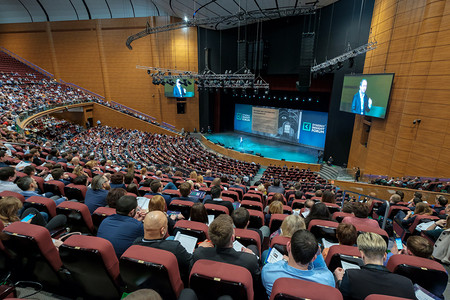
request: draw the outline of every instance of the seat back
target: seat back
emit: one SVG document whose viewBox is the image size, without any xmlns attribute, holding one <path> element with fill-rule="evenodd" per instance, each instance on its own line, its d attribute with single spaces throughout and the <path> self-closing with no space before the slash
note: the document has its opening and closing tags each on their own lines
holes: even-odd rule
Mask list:
<svg viewBox="0 0 450 300">
<path fill-rule="evenodd" d="M 64 191 L 66 196 L 69 200 L 77 200 L 81 202 L 84 202 L 85 196 L 87 191 L 87 187 L 83 185 L 76 185 L 71 183 L 64 187 Z"/>
<path fill-rule="evenodd" d="M 281 236 L 274 236 L 270 241 L 270 248 L 275 248 L 280 252 L 285 255 L 288 255 L 287 248 L 287 241 L 288 243 L 291 239 L 287 237 Z"/>
<path fill-rule="evenodd" d="M 109 299 L 119 299 L 121 294 L 119 287 L 120 278 L 119 273 L 119 263 L 112 244 L 107 240 L 99 237 L 79 235 L 73 235 L 66 240 L 59 248 L 59 253 L 64 266 L 70 271 L 72 279 L 78 284 L 84 296 L 88 298 Z"/>
<path fill-rule="evenodd" d="M 249 210 L 257 210 L 262 212 L 263 210 L 263 206 L 261 202 L 250 200 L 244 200 L 241 202 L 241 206 Z"/>
<path fill-rule="evenodd" d="M 385 295 L 373 294 L 369 295 L 363 300 L 407 300 L 407 298 L 398 297 Z"/>
<path fill-rule="evenodd" d="M 245 299 L 252 300 L 254 296 L 253 286 L 253 282 L 251 274 L 246 268 L 239 266 L 218 262 L 206 260 L 197 260 L 193 266 L 190 275 L 190 286 L 196 293 L 199 300 L 216 299 L 223 295 L 228 295 L 235 299 Z"/>
<path fill-rule="evenodd" d="M 65 187 L 63 182 L 56 180 L 49 180 L 51 181 L 44 182 L 44 192 L 50 192 L 54 194 L 55 195 L 61 196 L 65 196 L 64 190 L 64 186 Z"/>
<path fill-rule="evenodd" d="M 242 189 L 238 188 L 230 188 L 229 191 L 232 191 L 237 193 L 238 197 L 238 201 L 241 201 L 243 198 L 244 193 Z"/>
<path fill-rule="evenodd" d="M 22 194 L 10 191 L 4 191 L 0 193 L 0 197 L 6 197 L 10 196 L 18 198 L 22 203 L 25 202 L 25 198 Z"/>
<path fill-rule="evenodd" d="M 261 257 L 261 239 L 259 235 L 256 231 L 248 229 L 243 229 L 235 228 L 235 237 L 239 242 L 245 246 L 254 245 L 256 246 L 259 252 L 259 253 L 256 254 Z"/>
<path fill-rule="evenodd" d="M 21 222 L 15 222 L 7 226 L 3 231 L 7 236 L 3 241 L 5 248 L 9 250 L 16 259 L 17 265 L 11 270 L 16 277 L 25 280 L 36 280 L 43 283 L 44 287 L 48 287 L 53 290 L 61 286 L 61 280 L 58 272 L 63 265 L 59 257 L 58 252 L 52 241 L 49 231 L 45 227 Z"/>
<path fill-rule="evenodd" d="M 294 200 L 293 201 L 291 205 L 293 210 L 294 209 L 301 209 L 303 208 L 306 201 L 307 200 L 296 199 Z"/>
<path fill-rule="evenodd" d="M 420 223 L 432 221 L 436 221 L 440 219 L 440 218 L 436 216 L 424 215 L 416 215 L 416 217 L 414 221 L 409 228 L 409 232 L 412 233 L 413 233 L 416 228 Z"/>
<path fill-rule="evenodd" d="M 229 216 L 229 212 L 228 208 L 222 205 L 215 204 L 211 204 L 207 203 L 209 204 L 205 204 L 205 207 L 208 215 L 213 215 L 216 217 L 221 214 L 228 214 Z"/>
<path fill-rule="evenodd" d="M 116 214 L 116 210 L 115 208 L 105 207 L 98 207 L 93 213 L 91 217 L 92 219 L 93 225 L 97 230 L 103 220 L 107 217 L 111 215 Z"/>
<path fill-rule="evenodd" d="M 325 261 L 330 271 L 334 272 L 335 268 L 342 267 L 342 261 L 350 263 L 359 265 L 360 266 L 364 265 L 360 252 L 357 247 L 353 246 L 339 245 L 334 245 L 330 247 L 327 255 Z"/>
<path fill-rule="evenodd" d="M 330 286 L 308 281 L 298 279 L 290 278 L 278 278 L 273 285 L 270 300 L 293 300 L 316 299 L 339 300 L 343 299 L 342 295 L 339 290 Z"/>
<path fill-rule="evenodd" d="M 318 242 L 322 242 L 322 238 L 325 238 L 328 242 L 338 243 L 338 241 L 336 235 L 336 230 L 339 223 L 331 221 L 325 220 L 319 220 L 315 219 L 310 221 L 308 228 L 309 231 L 314 234 Z"/>
<path fill-rule="evenodd" d="M 174 235 L 178 232 L 191 236 L 192 236 L 198 239 L 197 242 L 201 242 L 209 238 L 208 233 L 208 226 L 205 224 L 199 222 L 186 220 L 178 220 L 174 227 Z"/>
<path fill-rule="evenodd" d="M 337 221 L 337 222 L 341 223 L 344 218 L 347 217 L 353 217 L 355 216 L 351 213 L 340 212 L 338 211 L 339 212 L 334 212 L 332 216 L 332 219 Z"/>
<path fill-rule="evenodd" d="M 172 200 L 169 205 L 168 210 L 173 211 L 177 211 L 181 212 L 185 219 L 188 219 L 190 215 L 190 210 L 192 206 L 194 203 L 190 201 L 184 200 Z"/>
<path fill-rule="evenodd" d="M 260 228 L 264 225 L 264 215 L 262 211 L 250 209 L 248 211 L 250 215 L 248 228 L 255 228 L 259 229 Z"/>
<path fill-rule="evenodd" d="M 64 201 L 57 206 L 56 209 L 57 214 L 62 214 L 66 215 L 67 219 L 67 224 L 71 231 L 79 231 L 85 233 L 94 233 L 94 228 L 92 220 L 91 215 L 88 208 L 85 204 L 71 201 Z"/>
<path fill-rule="evenodd" d="M 248 200 L 253 201 L 262 202 L 261 196 L 259 194 L 251 193 L 247 193 L 243 195 L 243 200 Z"/>
<path fill-rule="evenodd" d="M 159 293 L 163 299 L 176 300 L 184 286 L 180 276 L 177 259 L 173 253 L 164 250 L 138 245 L 133 245 L 126 250 L 119 260 L 121 277 L 126 285 L 126 292 L 132 292 L 139 289 L 153 289 Z"/>
<path fill-rule="evenodd" d="M 288 215 L 284 214 L 272 214 L 271 216 L 269 226 L 271 234 L 272 233 L 280 228 L 283 221 Z"/>
<path fill-rule="evenodd" d="M 292 214 L 292 208 L 290 206 L 284 205 L 283 206 L 283 214 L 288 214 L 288 215 Z"/>
<path fill-rule="evenodd" d="M 393 256 L 388 260 L 387 268 L 392 272 L 409 278 L 414 283 L 416 283 L 428 291 L 439 297 L 443 298 L 443 293 L 447 286 L 448 279 L 448 275 L 444 267 L 439 263 L 430 259 L 423 258 L 409 255 L 398 254 Z"/>
<path fill-rule="evenodd" d="M 54 200 L 44 197 L 36 196 L 32 196 L 25 200 L 30 206 L 35 208 L 39 211 L 46 212 L 52 219 L 52 217 L 56 216 L 56 204 Z"/>
<path fill-rule="evenodd" d="M 223 191 L 222 194 L 222 198 L 225 197 L 232 198 L 233 200 L 233 202 L 239 202 L 240 199 L 239 196 L 238 192 L 229 190 L 225 191 Z M 224 199 L 222 200 L 227 200 L 225 199 Z"/>
<path fill-rule="evenodd" d="M 330 214 L 334 214 L 335 212 L 339 212 L 341 208 L 340 207 L 338 204 L 330 203 L 324 203 L 327 207 L 330 213 Z"/>
</svg>

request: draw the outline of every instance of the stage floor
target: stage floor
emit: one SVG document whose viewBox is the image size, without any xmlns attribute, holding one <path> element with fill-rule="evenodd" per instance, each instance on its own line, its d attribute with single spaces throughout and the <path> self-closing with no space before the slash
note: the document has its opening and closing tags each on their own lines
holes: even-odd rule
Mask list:
<svg viewBox="0 0 450 300">
<path fill-rule="evenodd" d="M 233 147 L 234 150 L 239 151 L 254 151 L 253 154 L 258 153 L 268 158 L 279 159 L 284 159 L 287 161 L 309 163 L 317 163 L 318 150 L 308 148 L 298 145 L 298 146 L 268 139 L 245 135 L 241 133 L 231 132 L 223 132 L 225 133 L 209 134 L 205 134 L 206 138 L 215 143 L 218 142 L 222 143 L 226 147 Z M 240 137 L 243 137 L 243 141 L 242 146 L 240 143 Z"/>
</svg>

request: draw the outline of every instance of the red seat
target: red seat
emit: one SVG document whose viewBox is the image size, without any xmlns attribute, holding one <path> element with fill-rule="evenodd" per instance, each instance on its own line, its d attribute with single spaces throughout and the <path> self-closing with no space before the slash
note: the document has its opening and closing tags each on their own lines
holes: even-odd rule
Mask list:
<svg viewBox="0 0 450 300">
<path fill-rule="evenodd" d="M 340 207 L 339 205 L 332 203 L 324 203 L 327 207 L 331 215 L 332 214 L 336 212 L 339 212 L 341 208 Z"/>
<path fill-rule="evenodd" d="M 272 233 L 280 228 L 283 221 L 288 215 L 284 214 L 272 214 L 271 216 L 269 226 L 271 234 Z"/>
<path fill-rule="evenodd" d="M 414 222 L 411 225 L 408 230 L 411 233 L 413 233 L 417 226 L 418 225 L 421 223 L 431 221 L 436 221 L 440 219 L 440 218 L 436 216 L 422 215 L 416 215 Z"/>
<path fill-rule="evenodd" d="M 257 229 L 261 228 L 264 224 L 265 223 L 264 219 L 264 215 L 262 211 L 251 209 L 248 210 L 248 211 L 250 215 L 248 228 L 257 228 Z"/>
<path fill-rule="evenodd" d="M 29 203 L 30 206 L 36 208 L 38 211 L 47 212 L 52 219 L 55 215 L 56 217 L 56 204 L 54 200 L 44 197 L 36 196 L 32 196 L 25 200 L 25 202 Z"/>
<path fill-rule="evenodd" d="M 368 296 L 363 300 L 408 300 L 408 298 L 402 298 L 393 296 L 383 295 L 376 294 L 372 294 Z"/>
<path fill-rule="evenodd" d="M 205 207 L 207 211 L 208 215 L 213 215 L 216 217 L 221 214 L 225 214 L 229 215 L 229 211 L 228 208 L 222 205 L 214 204 L 205 204 Z"/>
<path fill-rule="evenodd" d="M 43 192 L 44 190 L 44 182 L 45 182 L 44 178 L 38 176 L 32 175 L 31 177 L 35 180 L 38 185 L 40 191 Z"/>
<path fill-rule="evenodd" d="M 17 265 L 12 269 L 14 276 L 23 280 L 35 280 L 43 283 L 44 287 L 50 288 L 54 290 L 59 288 L 62 282 L 58 273 L 62 266 L 62 263 L 57 250 L 53 243 L 49 232 L 45 227 L 21 222 L 13 222 L 2 231 L 8 236 L 3 242 L 6 248 L 19 258 Z"/>
<path fill-rule="evenodd" d="M 174 227 L 174 236 L 178 231 L 181 233 L 191 236 L 195 237 L 199 240 L 196 242 L 201 242 L 205 240 L 205 239 L 209 239 L 208 232 L 208 227 L 206 224 L 194 221 L 184 220 L 180 220 L 178 221 L 177 221 Z"/>
<path fill-rule="evenodd" d="M 70 271 L 71 277 L 78 284 L 82 291 L 84 297 L 88 298 L 111 299 L 120 299 L 121 294 L 120 287 L 119 263 L 112 244 L 107 240 L 99 237 L 80 235 L 72 235 L 59 247 L 59 253 L 64 266 Z"/>
<path fill-rule="evenodd" d="M 254 245 L 256 246 L 259 252 L 255 254 L 259 256 L 261 255 L 261 239 L 259 235 L 256 231 L 248 229 L 243 229 L 235 228 L 235 237 L 239 242 L 245 246 Z"/>
<path fill-rule="evenodd" d="M 83 185 L 76 185 L 72 183 L 71 183 L 64 187 L 64 191 L 66 196 L 69 200 L 75 200 L 75 199 L 79 201 L 84 202 L 85 197 L 87 190 L 87 186 Z"/>
<path fill-rule="evenodd" d="M 296 300 L 313 299 L 320 300 L 324 299 L 329 300 L 341 300 L 343 299 L 342 295 L 338 289 L 325 285 L 313 282 L 290 278 L 280 278 L 275 281 L 272 288 L 272 292 L 270 296 L 270 300 Z"/>
<path fill-rule="evenodd" d="M 261 198 L 260 195 L 252 193 L 247 193 L 243 195 L 243 200 L 247 200 L 260 202 L 261 204 L 262 200 Z"/>
<path fill-rule="evenodd" d="M 334 212 L 332 216 L 332 219 L 338 221 L 340 224 L 344 218 L 347 217 L 354 217 L 354 214 L 350 213 L 340 212 Z"/>
<path fill-rule="evenodd" d="M 223 196 L 220 198 L 224 201 L 230 201 L 228 202 L 234 203 L 234 199 L 230 197 L 227 197 Z"/>
<path fill-rule="evenodd" d="M 67 216 L 67 224 L 71 231 L 79 231 L 85 233 L 94 233 L 94 228 L 92 220 L 91 215 L 88 208 L 85 204 L 71 201 L 64 201 L 57 206 L 56 209 L 57 214 L 63 214 Z"/>
<path fill-rule="evenodd" d="M 314 234 L 314 235 L 319 242 L 321 242 L 322 238 L 324 238 L 329 241 L 332 242 L 337 243 L 338 241 L 336 235 L 336 230 L 339 223 L 333 221 L 323 220 L 314 219 L 310 221 L 308 228 L 309 231 Z"/>
<path fill-rule="evenodd" d="M 238 192 L 230 190 L 227 190 L 222 192 L 222 198 L 227 197 L 227 198 L 231 198 L 234 200 L 231 202 L 239 202 L 240 199 L 239 196 Z M 228 200 L 223 199 L 223 200 L 228 201 Z"/>
<path fill-rule="evenodd" d="M 223 295 L 228 295 L 235 299 L 244 299 L 253 300 L 254 296 L 252 275 L 246 268 L 230 264 L 201 259 L 195 262 L 190 273 L 190 286 L 196 293 L 199 300 L 216 299 Z"/>
<path fill-rule="evenodd" d="M 263 212 L 263 206 L 261 202 L 249 200 L 242 200 L 241 205 L 241 207 L 247 208 L 249 210 L 257 210 Z"/>
<path fill-rule="evenodd" d="M 22 194 L 10 191 L 4 191 L 0 193 L 0 197 L 7 197 L 9 196 L 18 198 L 22 203 L 25 202 L 25 198 Z"/>
<path fill-rule="evenodd" d="M 233 187 L 228 190 L 231 191 L 232 191 L 237 193 L 239 198 L 238 197 L 238 201 L 241 201 L 243 198 L 244 193 L 242 189 L 238 188 L 233 188 Z"/>
<path fill-rule="evenodd" d="M 163 189 L 162 194 L 169 195 L 172 197 L 181 197 L 181 195 L 179 191 L 177 190 L 170 190 L 166 189 L 168 190 L 164 190 Z"/>
<path fill-rule="evenodd" d="M 303 208 L 306 201 L 307 200 L 296 199 L 294 200 L 293 201 L 291 205 L 292 209 L 299 209 Z"/>
<path fill-rule="evenodd" d="M 190 210 L 194 203 L 190 201 L 184 200 L 172 200 L 169 205 L 168 210 L 173 211 L 179 211 L 183 215 L 185 219 L 188 219 L 190 215 Z"/>
<path fill-rule="evenodd" d="M 115 208 L 105 207 L 99 207 L 93 212 L 92 216 L 91 216 L 94 227 L 98 229 L 98 228 L 103 220 L 107 217 L 111 215 L 116 214 L 116 210 Z"/>
<path fill-rule="evenodd" d="M 358 248 L 354 246 L 338 245 L 334 245 L 329 248 L 329 250 L 325 260 L 329 270 L 332 272 L 338 267 L 342 267 L 341 261 L 350 262 L 348 263 L 356 264 L 360 266 L 364 264 L 361 257 L 361 254 Z"/>
<path fill-rule="evenodd" d="M 387 264 L 387 268 L 392 272 L 407 277 L 414 283 L 416 283 L 428 291 L 441 298 L 443 298 L 443 293 L 447 286 L 448 280 L 448 275 L 444 267 L 439 263 L 433 260 L 410 255 L 397 254 L 397 255 L 392 255 Z"/>
<path fill-rule="evenodd" d="M 139 190 L 140 196 L 144 196 L 147 193 L 153 192 L 152 191 L 150 187 L 140 187 Z"/>
<path fill-rule="evenodd" d="M 274 236 L 270 241 L 270 248 L 275 248 L 284 255 L 288 255 L 287 248 L 287 242 L 291 240 L 292 239 L 287 237 L 281 236 Z"/>
<path fill-rule="evenodd" d="M 184 286 L 180 276 L 177 259 L 173 253 L 164 250 L 138 245 L 133 245 L 124 252 L 120 259 L 120 273 L 126 285 L 126 292 L 132 292 L 139 289 L 153 289 L 159 293 L 163 299 L 176 300 Z"/>
<path fill-rule="evenodd" d="M 44 192 L 50 192 L 54 194 L 54 195 L 65 196 L 64 189 L 65 186 L 63 182 L 56 180 L 49 180 L 51 181 L 44 182 Z"/>
<path fill-rule="evenodd" d="M 284 205 L 283 206 L 283 214 L 288 214 L 288 215 L 292 214 L 292 208 L 290 206 Z"/>
</svg>

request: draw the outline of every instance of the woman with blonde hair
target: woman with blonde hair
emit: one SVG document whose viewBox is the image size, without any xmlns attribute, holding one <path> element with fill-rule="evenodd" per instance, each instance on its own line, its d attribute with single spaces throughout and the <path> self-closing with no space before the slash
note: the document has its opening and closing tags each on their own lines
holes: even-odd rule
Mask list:
<svg viewBox="0 0 450 300">
<path fill-rule="evenodd" d="M 77 177 L 80 176 L 85 176 L 89 178 L 89 175 L 85 172 L 84 171 L 82 166 L 80 165 L 76 167 L 75 167 L 72 173 L 76 175 Z"/>
<path fill-rule="evenodd" d="M 402 218 L 405 212 L 401 211 L 395 216 L 400 217 L 402 224 L 403 227 L 408 228 L 413 224 L 415 220 L 417 215 L 430 215 L 430 217 L 433 213 L 433 210 L 430 208 L 428 204 L 423 202 L 419 202 L 416 206 L 414 212 L 410 211 Z"/>
<path fill-rule="evenodd" d="M 192 171 L 190 174 L 189 178 L 192 180 L 197 180 L 197 176 L 198 176 L 196 171 Z"/>
<path fill-rule="evenodd" d="M 265 224 L 268 225 L 270 224 L 271 215 L 274 214 L 283 214 L 283 205 L 281 201 L 274 201 L 269 205 L 268 212 L 265 216 Z"/>
<path fill-rule="evenodd" d="M 203 180 L 204 180 L 202 175 L 198 175 L 196 179 L 196 183 L 198 183 L 202 185 L 203 185 Z"/>
</svg>

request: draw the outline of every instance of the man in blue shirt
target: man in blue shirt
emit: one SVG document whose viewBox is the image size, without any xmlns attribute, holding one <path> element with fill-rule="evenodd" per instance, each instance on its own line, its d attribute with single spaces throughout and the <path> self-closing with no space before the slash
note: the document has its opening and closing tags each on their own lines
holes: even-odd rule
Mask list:
<svg viewBox="0 0 450 300">
<path fill-rule="evenodd" d="M 299 230 L 294 233 L 291 239 L 287 244 L 288 257 L 287 261 L 284 259 L 275 263 L 269 263 L 264 266 L 262 270 L 262 281 L 268 295 L 270 296 L 275 280 L 282 277 L 287 278 L 293 278 L 310 281 L 335 287 L 335 280 L 333 274 L 327 267 L 321 253 L 317 242 L 313 234 L 306 230 Z"/>
<path fill-rule="evenodd" d="M 151 193 L 147 193 L 146 195 L 161 195 L 164 199 L 166 203 L 167 208 L 168 207 L 172 199 L 170 195 L 163 194 L 161 193 L 163 190 L 162 185 L 160 180 L 153 180 L 151 184 L 150 183 L 150 187 L 152 191 Z"/>
<path fill-rule="evenodd" d="M 116 202 L 116 214 L 109 216 L 103 220 L 99 227 L 97 236 L 106 239 L 111 242 L 118 258 L 133 244 L 133 243 L 137 238 L 144 235 L 144 229 L 142 221 L 143 219 L 143 215 L 136 215 L 137 202 L 136 197 L 124 195 Z"/>
<path fill-rule="evenodd" d="M 91 185 L 91 187 L 87 190 L 85 198 L 85 203 L 88 207 L 91 214 L 99 207 L 103 207 L 107 205 L 106 197 L 110 188 L 109 180 L 103 175 L 98 175 L 93 178 Z"/>
</svg>

